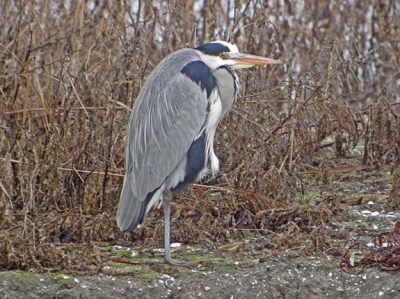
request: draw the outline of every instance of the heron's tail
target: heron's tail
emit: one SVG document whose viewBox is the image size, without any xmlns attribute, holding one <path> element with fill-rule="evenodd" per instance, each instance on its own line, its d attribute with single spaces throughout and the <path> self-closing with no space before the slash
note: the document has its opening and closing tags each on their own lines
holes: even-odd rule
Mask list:
<svg viewBox="0 0 400 299">
<path fill-rule="evenodd" d="M 141 201 L 134 195 L 130 181 L 129 176 L 125 175 L 124 180 L 122 191 L 120 197 L 118 209 L 116 218 L 118 226 L 123 232 L 130 231 L 134 229 L 144 221 L 146 210 L 146 201 Z"/>
</svg>

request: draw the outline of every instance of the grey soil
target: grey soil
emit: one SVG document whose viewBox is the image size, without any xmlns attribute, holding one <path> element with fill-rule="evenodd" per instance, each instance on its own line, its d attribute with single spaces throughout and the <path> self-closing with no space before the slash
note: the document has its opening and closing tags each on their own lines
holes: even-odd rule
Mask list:
<svg viewBox="0 0 400 299">
<path fill-rule="evenodd" d="M 24 272 L 0 272 L 0 297 L 13 299 L 20 298 L 57 298 L 61 299 L 84 298 L 218 298 L 297 298 L 301 299 L 316 298 L 350 298 L 355 299 L 400 298 L 400 278 L 398 274 L 393 275 L 373 269 L 368 269 L 357 275 L 346 274 L 338 268 L 336 264 L 317 260 L 294 260 L 288 261 L 275 259 L 243 267 L 239 264 L 228 268 L 209 271 L 196 270 L 195 266 L 183 274 L 164 274 L 159 271 L 159 275 L 150 278 L 145 275 L 110 276 L 102 274 L 95 276 L 71 277 L 73 276 L 31 274 Z M 165 273 L 173 271 L 171 267 L 165 266 Z"/>
</svg>

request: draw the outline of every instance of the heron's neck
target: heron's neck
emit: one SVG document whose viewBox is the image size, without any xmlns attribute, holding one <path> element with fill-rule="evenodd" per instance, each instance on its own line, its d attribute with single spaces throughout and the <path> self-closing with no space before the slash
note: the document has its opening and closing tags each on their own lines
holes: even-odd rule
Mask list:
<svg viewBox="0 0 400 299">
<path fill-rule="evenodd" d="M 225 116 L 230 110 L 235 102 L 236 102 L 239 91 L 239 81 L 236 73 L 232 67 L 228 65 L 225 65 L 220 67 L 213 71 L 213 76 L 215 77 L 219 92 L 222 105 L 222 116 Z"/>
</svg>

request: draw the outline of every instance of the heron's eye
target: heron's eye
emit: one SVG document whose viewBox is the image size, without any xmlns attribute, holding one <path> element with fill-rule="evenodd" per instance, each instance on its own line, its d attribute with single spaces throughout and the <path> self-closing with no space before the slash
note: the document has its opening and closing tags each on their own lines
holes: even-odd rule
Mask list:
<svg viewBox="0 0 400 299">
<path fill-rule="evenodd" d="M 228 54 L 229 53 L 224 52 L 222 53 L 220 53 L 219 56 L 221 59 L 227 59 L 229 57 Z"/>
</svg>

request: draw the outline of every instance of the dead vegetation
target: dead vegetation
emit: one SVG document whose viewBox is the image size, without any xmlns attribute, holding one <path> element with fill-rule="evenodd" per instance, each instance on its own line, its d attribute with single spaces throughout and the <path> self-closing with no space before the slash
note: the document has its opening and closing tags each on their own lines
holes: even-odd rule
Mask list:
<svg viewBox="0 0 400 299">
<path fill-rule="evenodd" d="M 396 222 L 392 231 L 378 234 L 373 238 L 374 246 L 376 249 L 365 254 L 359 262 L 355 261 L 355 253 L 354 249 L 359 250 L 363 245 L 358 242 L 356 242 L 350 246 L 340 265 L 341 269 L 348 273 L 356 274 L 361 272 L 364 268 L 371 267 L 375 267 L 383 271 L 387 271 L 393 273 L 400 270 L 400 222 Z"/>
<path fill-rule="evenodd" d="M 400 124 L 399 120 L 400 40 L 399 6 L 395 1 L 365 1 L 354 6 L 344 1 L 287 1 L 276 3 L 272 1 L 203 1 L 160 1 L 161 7 L 152 7 L 149 1 L 43 1 L 23 0 L 0 3 L 0 54 L 0 170 L 0 269 L 34 269 L 38 271 L 102 271 L 102 262 L 96 249 L 98 244 L 141 244 L 148 247 L 162 245 L 162 220 L 157 212 L 150 214 L 145 226 L 129 234 L 121 234 L 115 224 L 115 213 L 122 181 L 124 158 L 124 134 L 132 105 L 146 77 L 162 57 L 176 49 L 218 39 L 234 41 L 241 50 L 283 60 L 283 67 L 260 68 L 240 73 L 242 88 L 240 100 L 218 131 L 216 150 L 221 162 L 221 173 L 212 183 L 199 185 L 177 196 L 171 237 L 176 241 L 213 247 L 231 242 L 232 238 L 241 239 L 244 232 L 252 231 L 263 237 L 255 246 L 260 251 L 299 249 L 302 255 L 332 251 L 348 234 L 343 231 L 334 233 L 326 224 L 348 218 L 347 209 L 340 204 L 344 199 L 332 189 L 333 169 L 346 168 L 350 171 L 397 169 L 387 207 L 398 210 L 400 198 L 399 169 Z M 317 175 L 317 184 L 325 191 L 315 195 L 319 200 L 299 203 L 297 195 L 306 195 L 311 185 L 307 173 Z M 352 152 L 357 143 L 362 145 L 362 153 Z"/>
</svg>

